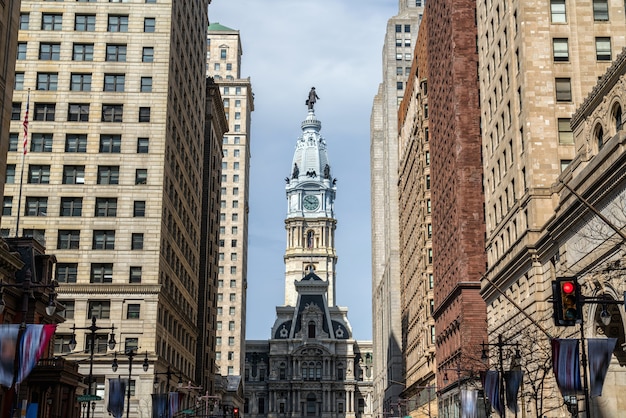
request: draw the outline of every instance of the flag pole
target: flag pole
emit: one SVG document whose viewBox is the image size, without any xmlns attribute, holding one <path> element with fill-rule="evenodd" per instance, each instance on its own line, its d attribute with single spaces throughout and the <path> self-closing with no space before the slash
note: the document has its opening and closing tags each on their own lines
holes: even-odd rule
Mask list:
<svg viewBox="0 0 626 418">
<path fill-rule="evenodd" d="M 21 211 L 22 194 L 23 186 L 23 180 L 25 164 L 25 156 L 27 152 L 28 140 L 28 123 L 30 100 L 30 89 L 28 89 L 26 109 L 25 115 L 23 123 L 23 150 L 21 168 L 19 186 L 18 203 L 17 210 L 16 223 L 15 238 L 18 238 L 19 234 L 19 227 Z"/>
</svg>

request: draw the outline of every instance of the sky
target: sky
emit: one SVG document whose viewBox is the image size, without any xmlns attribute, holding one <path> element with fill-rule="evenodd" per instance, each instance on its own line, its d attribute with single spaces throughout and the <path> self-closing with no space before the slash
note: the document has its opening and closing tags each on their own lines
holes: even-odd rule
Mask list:
<svg viewBox="0 0 626 418">
<path fill-rule="evenodd" d="M 347 307 L 354 339 L 367 340 L 372 339 L 371 277 L 370 172 L 369 168 L 370 118 L 373 99 L 382 80 L 382 51 L 387 20 L 398 12 L 397 0 L 213 0 L 209 7 L 209 21 L 240 31 L 243 52 L 241 76 L 251 78 L 255 109 L 252 114 L 250 194 L 246 339 L 268 340 L 276 315 L 275 308 L 284 304 L 284 255 L 286 244 L 284 221 L 287 210 L 284 178 L 289 176 L 296 142 L 301 133 L 300 124 L 307 115 L 306 99 L 310 88 L 314 86 L 320 98 L 315 105 L 316 116 L 322 123 L 321 135 L 325 138 L 334 177 L 338 178 L 335 204 L 337 266 L 337 305 Z"/>
</svg>

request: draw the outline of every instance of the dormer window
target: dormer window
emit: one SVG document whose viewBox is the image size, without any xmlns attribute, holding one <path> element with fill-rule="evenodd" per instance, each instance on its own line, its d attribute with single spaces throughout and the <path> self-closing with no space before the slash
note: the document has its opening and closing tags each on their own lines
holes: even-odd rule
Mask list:
<svg viewBox="0 0 626 418">
<path fill-rule="evenodd" d="M 316 326 L 314 322 L 312 321 L 308 323 L 308 338 L 315 338 L 316 336 Z"/>
</svg>

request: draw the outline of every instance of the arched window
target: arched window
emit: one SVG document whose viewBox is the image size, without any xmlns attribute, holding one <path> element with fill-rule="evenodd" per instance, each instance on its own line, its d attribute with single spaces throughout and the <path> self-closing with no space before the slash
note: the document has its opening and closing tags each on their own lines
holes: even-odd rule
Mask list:
<svg viewBox="0 0 626 418">
<path fill-rule="evenodd" d="M 612 113 L 613 120 L 615 128 L 615 133 L 616 133 L 622 129 L 622 111 L 620 103 L 616 103 L 613 108 Z"/>
<path fill-rule="evenodd" d="M 603 140 L 604 134 L 602 126 L 599 123 L 596 127 L 595 132 L 595 138 L 597 143 L 598 149 L 599 151 L 603 146 Z"/>
<path fill-rule="evenodd" d="M 310 230 L 308 231 L 307 232 L 307 243 L 306 241 L 307 248 L 313 248 L 314 244 L 314 239 L 315 235 L 314 231 Z"/>
<path fill-rule="evenodd" d="M 312 321 L 308 323 L 308 338 L 315 338 L 316 334 L 316 326 L 314 322 Z"/>
</svg>

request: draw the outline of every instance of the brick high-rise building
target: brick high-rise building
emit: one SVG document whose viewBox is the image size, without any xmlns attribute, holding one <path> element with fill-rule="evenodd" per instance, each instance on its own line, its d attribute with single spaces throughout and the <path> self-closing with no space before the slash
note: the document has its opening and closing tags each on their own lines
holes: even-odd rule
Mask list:
<svg viewBox="0 0 626 418">
<path fill-rule="evenodd" d="M 377 319 L 373 321 L 374 367 L 374 411 L 378 414 L 389 414 L 393 404 L 397 402 L 404 385 L 402 351 L 402 333 L 400 299 L 401 290 L 400 280 L 398 175 L 398 131 L 397 112 L 409 77 L 415 43 L 422 14 L 424 1 L 420 0 L 411 1 L 399 0 L 398 5 L 398 14 L 388 20 L 382 55 L 383 78 L 373 102 L 370 125 L 371 212 L 372 228 L 372 317 Z"/>
<path fill-rule="evenodd" d="M 221 183 L 221 202 L 219 226 L 220 232 L 218 292 L 217 304 L 218 316 L 217 321 L 216 362 L 222 375 L 241 376 L 244 364 L 247 284 L 249 187 L 250 159 L 250 135 L 251 113 L 254 109 L 254 100 L 250 78 L 241 78 L 241 63 L 242 49 L 239 31 L 231 29 L 218 23 L 212 23 L 208 29 L 207 74 L 213 76 L 220 89 L 228 122 L 228 131 L 223 137 L 223 153 Z"/>
<path fill-rule="evenodd" d="M 483 198 L 478 75 L 477 71 L 478 57 L 476 50 L 475 0 L 443 0 L 427 2 L 426 7 L 428 34 L 428 105 L 431 159 L 432 235 L 434 286 L 434 313 L 436 336 L 437 385 L 439 392 L 439 416 L 458 416 L 460 385 L 477 374 L 480 367 L 480 343 L 486 339 L 486 307 L 480 296 L 480 281 L 485 269 Z"/>
<path fill-rule="evenodd" d="M 22 2 L 14 97 L 14 117 L 11 125 L 1 232 L 6 236 L 32 236 L 46 243 L 47 251 L 57 256 L 56 275 L 67 321 L 57 329 L 54 342 L 56 352 L 79 362 L 82 375 L 90 374 L 89 348 L 94 347 L 92 393 L 104 399 L 95 401 L 94 417 L 107 416 L 108 379 L 129 374 L 129 349 L 137 352 L 130 382 L 130 411 L 133 416 L 151 405 L 151 394 L 175 388 L 179 378 L 212 393 L 214 380 L 210 372 L 213 353 L 198 350 L 200 344 L 212 351 L 214 315 L 208 305 L 214 303 L 216 278 L 203 260 L 218 244 L 210 226 L 203 224 L 207 200 L 219 194 L 202 188 L 220 186 L 204 182 L 221 169 L 221 153 L 206 156 L 205 149 L 216 137 L 220 142 L 227 122 L 207 93 L 206 63 L 207 0 L 196 2 L 161 2 L 154 0 L 123 2 L 58 2 L 27 0 Z M 23 157 L 21 140 L 22 123 L 30 91 L 30 118 L 27 154 Z M 91 318 L 96 316 L 98 328 L 93 346 L 89 343 Z M 114 350 L 107 349 L 106 341 L 113 325 L 117 344 Z M 117 352 L 119 371 L 112 372 L 113 351 Z M 77 348 L 69 352 L 75 325 Z M 149 360 L 147 373 L 140 366 L 145 356 Z M 211 113 L 215 126 L 204 129 Z M 192 396 L 187 396 L 182 404 L 196 404 Z"/>
</svg>

